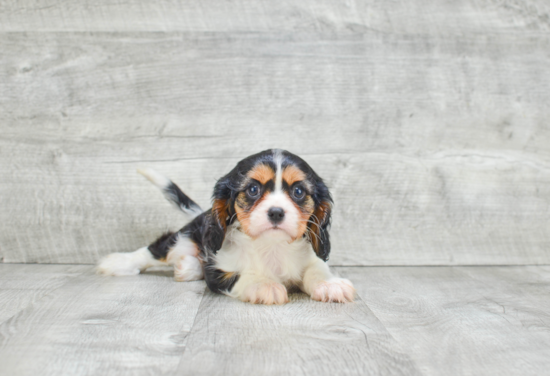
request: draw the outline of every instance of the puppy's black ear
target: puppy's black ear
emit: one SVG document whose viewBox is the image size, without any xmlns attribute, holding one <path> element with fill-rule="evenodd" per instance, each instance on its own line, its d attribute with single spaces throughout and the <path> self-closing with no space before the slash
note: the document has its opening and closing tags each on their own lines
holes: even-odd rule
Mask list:
<svg viewBox="0 0 550 376">
<path fill-rule="evenodd" d="M 316 254 L 320 258 L 324 261 L 328 260 L 331 248 L 329 234 L 328 230 L 330 226 L 332 205 L 333 202 L 328 188 L 320 178 L 315 185 L 315 193 L 313 197 L 315 204 L 315 210 L 308 225 L 309 239 Z"/>
<path fill-rule="evenodd" d="M 230 222 L 230 219 L 233 214 L 232 211 L 232 191 L 230 187 L 230 180 L 226 177 L 222 177 L 215 185 L 213 197 L 213 205 L 211 211 L 211 217 L 207 224 L 207 228 L 204 234 L 204 245 L 207 249 L 215 254 L 222 246 L 227 228 Z"/>
</svg>

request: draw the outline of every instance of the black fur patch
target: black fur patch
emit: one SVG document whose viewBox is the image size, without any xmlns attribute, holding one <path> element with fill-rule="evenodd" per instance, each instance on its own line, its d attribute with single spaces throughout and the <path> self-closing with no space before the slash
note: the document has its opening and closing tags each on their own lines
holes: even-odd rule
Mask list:
<svg viewBox="0 0 550 376">
<path fill-rule="evenodd" d="M 228 273 L 223 271 L 216 268 L 207 266 L 205 269 L 205 280 L 207 285 L 211 291 L 215 293 L 219 293 L 230 292 L 233 287 L 240 277 L 239 273 Z"/>
<path fill-rule="evenodd" d="M 170 181 L 170 184 L 164 188 L 165 197 L 171 201 L 180 208 L 183 212 L 190 211 L 201 211 L 200 206 L 192 200 L 186 195 L 185 195 L 177 185 Z"/>
<path fill-rule="evenodd" d="M 177 234 L 172 232 L 167 232 L 162 235 L 154 242 L 148 246 L 148 249 L 151 253 L 155 259 L 162 260 L 166 259 L 169 249 L 175 245 L 177 238 Z"/>
</svg>

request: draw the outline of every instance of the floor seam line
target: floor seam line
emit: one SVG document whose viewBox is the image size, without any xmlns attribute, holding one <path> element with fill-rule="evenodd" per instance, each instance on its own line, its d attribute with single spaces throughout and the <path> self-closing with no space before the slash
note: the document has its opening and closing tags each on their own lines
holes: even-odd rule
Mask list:
<svg viewBox="0 0 550 376">
<path fill-rule="evenodd" d="M 192 333 L 194 328 L 195 328 L 196 321 L 201 309 L 202 303 L 206 294 L 209 290 L 207 286 L 205 286 L 201 299 L 198 305 L 197 311 L 192 323 L 188 334 L 185 339 L 185 346 L 183 351 L 181 354 L 180 358 L 176 367 L 172 373 L 172 374 L 176 374 L 176 373 L 179 368 L 185 354 L 187 350 L 187 344 L 188 340 Z"/>
</svg>

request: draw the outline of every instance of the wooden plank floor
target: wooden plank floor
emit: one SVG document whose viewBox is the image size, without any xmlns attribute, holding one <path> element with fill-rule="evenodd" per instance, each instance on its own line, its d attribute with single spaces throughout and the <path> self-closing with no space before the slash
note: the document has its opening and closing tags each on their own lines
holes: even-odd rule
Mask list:
<svg viewBox="0 0 550 376">
<path fill-rule="evenodd" d="M 2 264 L 0 271 L 0 375 L 157 375 L 166 374 L 189 375 L 378 375 L 543 375 L 550 369 L 550 266 L 464 267 L 335 267 L 338 273 L 351 279 L 358 289 L 358 300 L 351 305 L 317 303 L 300 293 L 292 294 L 290 304 L 271 307 L 246 304 L 208 292 L 203 282 L 175 283 L 167 270 L 155 270 L 135 277 L 111 278 L 97 276 L 90 265 L 38 265 Z"/>
</svg>

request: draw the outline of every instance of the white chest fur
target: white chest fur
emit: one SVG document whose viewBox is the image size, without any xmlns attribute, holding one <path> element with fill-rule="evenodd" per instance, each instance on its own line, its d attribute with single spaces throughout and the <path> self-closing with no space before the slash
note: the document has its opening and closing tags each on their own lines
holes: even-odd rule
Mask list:
<svg viewBox="0 0 550 376">
<path fill-rule="evenodd" d="M 259 238 L 253 239 L 238 229 L 240 224 L 236 223 L 229 228 L 226 234 L 226 238 L 221 248 L 216 255 L 216 263 L 219 268 L 225 271 L 231 271 L 243 274 L 251 274 L 265 277 L 283 284 L 288 285 L 301 281 L 305 267 L 316 257 L 309 242 L 302 238 L 293 241 L 285 234 L 279 231 L 274 231 L 263 235 Z"/>
</svg>

